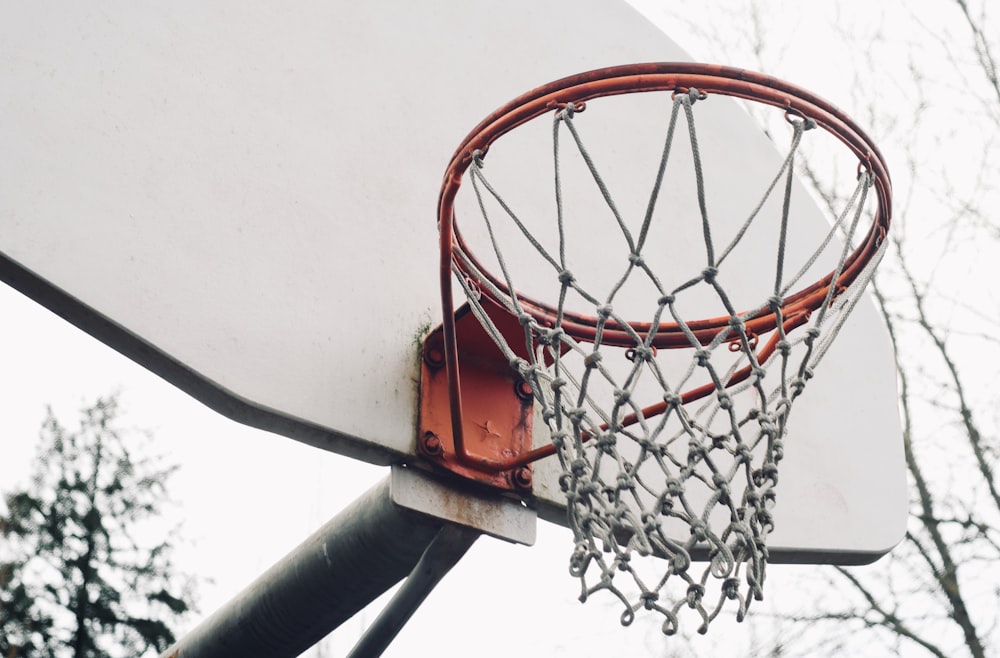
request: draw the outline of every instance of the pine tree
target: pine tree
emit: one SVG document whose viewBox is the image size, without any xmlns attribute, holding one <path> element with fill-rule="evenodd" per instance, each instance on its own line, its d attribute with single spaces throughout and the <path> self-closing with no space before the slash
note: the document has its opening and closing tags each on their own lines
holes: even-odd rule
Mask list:
<svg viewBox="0 0 1000 658">
<path fill-rule="evenodd" d="M 159 459 L 139 455 L 134 433 L 120 430 L 117 397 L 102 398 L 82 412 L 79 428 L 71 433 L 60 424 L 50 409 L 43 424 L 39 450 L 30 487 L 5 494 L 7 511 L 0 515 L 0 533 L 6 541 L 0 548 L 0 654 L 1 658 L 139 656 L 164 650 L 175 640 L 169 626 L 189 611 L 189 581 L 175 573 L 170 557 L 173 544 L 147 522 L 156 520 L 166 499 L 165 483 L 176 467 L 162 467 Z"/>
</svg>

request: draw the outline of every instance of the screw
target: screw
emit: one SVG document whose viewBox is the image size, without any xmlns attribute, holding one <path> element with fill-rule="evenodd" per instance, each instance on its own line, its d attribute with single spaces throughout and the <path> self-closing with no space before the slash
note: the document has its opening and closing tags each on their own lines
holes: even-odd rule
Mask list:
<svg viewBox="0 0 1000 658">
<path fill-rule="evenodd" d="M 443 447 L 439 437 L 432 432 L 426 431 L 423 436 L 421 444 L 422 449 L 425 454 L 431 457 L 440 457 L 443 452 Z"/>
<path fill-rule="evenodd" d="M 425 347 L 423 355 L 424 362 L 432 369 L 439 369 L 445 365 L 445 355 L 443 349 L 437 345 Z"/>
<path fill-rule="evenodd" d="M 531 468 L 528 466 L 522 466 L 511 472 L 510 477 L 511 484 L 518 489 L 529 490 L 531 489 L 533 481 L 533 476 Z"/>
<path fill-rule="evenodd" d="M 524 401 L 531 401 L 533 398 L 533 390 L 530 384 L 524 380 L 520 379 L 515 382 L 514 391 L 517 397 Z"/>
</svg>

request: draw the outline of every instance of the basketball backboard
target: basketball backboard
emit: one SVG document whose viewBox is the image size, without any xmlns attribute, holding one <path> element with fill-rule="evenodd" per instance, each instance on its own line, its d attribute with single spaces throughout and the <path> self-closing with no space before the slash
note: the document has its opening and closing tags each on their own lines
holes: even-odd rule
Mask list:
<svg viewBox="0 0 1000 658">
<path fill-rule="evenodd" d="M 593 0 L 588 2 L 451 3 L 353 2 L 296 4 L 175 3 L 159 6 L 71 5 L 53 13 L 36 4 L 12 9 L 0 24 L 3 93 L 0 120 L 0 278 L 230 418 L 328 450 L 381 465 L 416 460 L 419 342 L 440 320 L 435 212 L 441 177 L 454 148 L 467 131 L 495 108 L 536 85 L 577 72 L 627 62 L 689 59 L 669 38 L 626 3 Z M 772 561 L 869 562 L 890 549 L 904 532 L 906 499 L 893 355 L 875 306 L 865 300 L 857 309 L 792 416 L 771 548 Z M 707 160 L 741 162 L 709 171 L 707 185 L 740 196 L 744 170 L 765 167 L 779 157 L 766 136 L 737 103 L 720 98 L 699 130 Z M 554 463 L 537 463 L 531 504 L 549 521 L 564 519 Z M 813 207 L 799 221 L 806 232 L 826 232 L 824 213 Z"/>
</svg>

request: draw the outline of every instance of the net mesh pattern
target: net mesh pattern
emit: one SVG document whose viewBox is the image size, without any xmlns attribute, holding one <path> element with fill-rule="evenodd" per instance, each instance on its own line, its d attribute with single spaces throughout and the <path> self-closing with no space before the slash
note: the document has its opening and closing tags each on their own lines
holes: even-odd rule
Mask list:
<svg viewBox="0 0 1000 658">
<path fill-rule="evenodd" d="M 575 124 L 579 108 L 569 104 L 554 111 L 553 130 L 555 221 L 559 246 L 549 251 L 488 179 L 485 158 L 477 152 L 467 172 L 500 271 L 491 275 L 459 243 L 453 253 L 453 267 L 474 313 L 515 370 L 532 387 L 536 407 L 555 445 L 574 543 L 569 570 L 581 583 L 581 601 L 603 591 L 622 602 L 621 624 L 630 624 L 642 609 L 662 615 L 662 632 L 673 635 L 686 615 L 692 615 L 700 633 L 728 606 L 742 620 L 752 601 L 761 599 L 789 414 L 840 327 L 859 299 L 881 255 L 880 251 L 845 290 L 833 285 L 815 311 L 789 316 L 781 303 L 821 253 L 834 245 L 835 280 L 847 264 L 873 179 L 866 171 L 859 173 L 855 190 L 826 235 L 801 267 L 791 268 L 785 255 L 795 157 L 804 134 L 814 125 L 806 118 L 790 117 L 792 132 L 787 154 L 760 201 L 727 244 L 716 245 L 707 208 L 693 108 L 705 96 L 692 90 L 674 95 L 659 166 L 642 223 L 633 232 L 624 221 Z M 583 159 L 628 247 L 620 262 L 622 275 L 608 290 L 586 290 L 568 261 L 560 163 L 561 139 Z M 647 262 L 648 237 L 677 127 L 687 123 L 704 249 L 704 267 L 671 287 Z M 771 293 L 750 310 L 736 308 L 722 282 L 728 255 L 750 230 L 769 196 L 783 194 Z M 517 294 L 517 278 L 496 237 L 498 222 L 513 223 L 524 240 L 546 262 L 559 291 L 554 315 L 540 316 L 533 302 Z M 617 297 L 632 278 L 645 278 L 644 287 L 655 290 L 644 330 L 635 329 L 614 310 Z M 725 310 L 726 323 L 709 334 L 683 316 L 682 300 L 695 289 L 708 290 Z M 509 346 L 484 308 L 484 295 L 500 302 L 524 327 L 524 346 Z M 571 297 L 592 306 L 596 321 L 592 338 L 576 339 L 564 326 L 574 317 L 566 305 Z M 688 349 L 669 349 L 690 357 L 680 371 L 665 372 L 656 340 L 668 326 Z M 748 329 L 754 319 L 773 312 L 776 325 L 767 337 Z M 609 334 L 626 335 L 610 344 Z"/>
</svg>

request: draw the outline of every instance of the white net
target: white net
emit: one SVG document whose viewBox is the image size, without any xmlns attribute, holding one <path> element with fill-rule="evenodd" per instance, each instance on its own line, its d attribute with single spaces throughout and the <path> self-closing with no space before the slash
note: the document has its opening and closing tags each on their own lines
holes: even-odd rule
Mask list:
<svg viewBox="0 0 1000 658">
<path fill-rule="evenodd" d="M 713 231 L 693 110 L 705 97 L 695 90 L 673 95 L 654 179 L 636 223 L 621 211 L 576 125 L 578 109 L 571 104 L 554 112 L 551 147 L 554 158 L 553 198 L 541 220 L 525 217 L 487 175 L 486 159 L 477 153 L 465 176 L 471 193 L 462 229 L 478 216 L 487 251 L 473 256 L 459 239 L 453 251 L 454 269 L 473 311 L 514 369 L 531 386 L 563 472 L 560 480 L 575 541 L 569 571 L 581 580 L 583 600 L 602 590 L 618 598 L 624 607 L 620 622 L 628 625 L 642 608 L 663 615 L 663 633 L 675 633 L 684 614 L 696 615 L 701 633 L 729 602 L 741 620 L 753 599 L 761 599 L 787 422 L 792 406 L 871 277 L 882 251 L 862 266 L 851 262 L 851 247 L 869 212 L 865 204 L 873 178 L 861 171 L 853 195 L 826 232 L 804 252 L 796 242 L 794 263 L 789 254 L 795 158 L 811 120 L 789 116 L 792 134 L 785 157 L 767 177 L 759 200 L 749 205 L 721 243 Z M 674 259 L 659 258 L 671 243 L 672 228 L 657 204 L 669 203 L 670 158 L 679 124 L 688 126 L 683 151 L 697 203 L 698 267 L 688 272 L 671 271 Z M 573 222 L 564 177 L 572 166 L 585 172 L 590 184 L 588 212 L 598 205 L 617 238 L 594 237 Z M 520 358 L 489 319 L 483 297 L 497 301 L 520 320 L 529 359 Z M 822 267 L 837 282 L 851 266 L 861 269 L 846 284 L 793 292 L 805 277 Z M 769 255 L 753 257 L 769 265 L 749 272 L 739 254 L 740 244 L 768 245 Z M 764 281 L 754 302 L 729 292 L 754 274 Z M 583 257 L 573 241 L 598 242 L 595 252 Z M 647 312 L 640 322 L 618 307 Z M 534 298 L 557 300 L 544 310 Z M 535 269 L 517 267 L 534 258 Z M 761 224 L 774 235 L 764 240 Z"/>
</svg>

